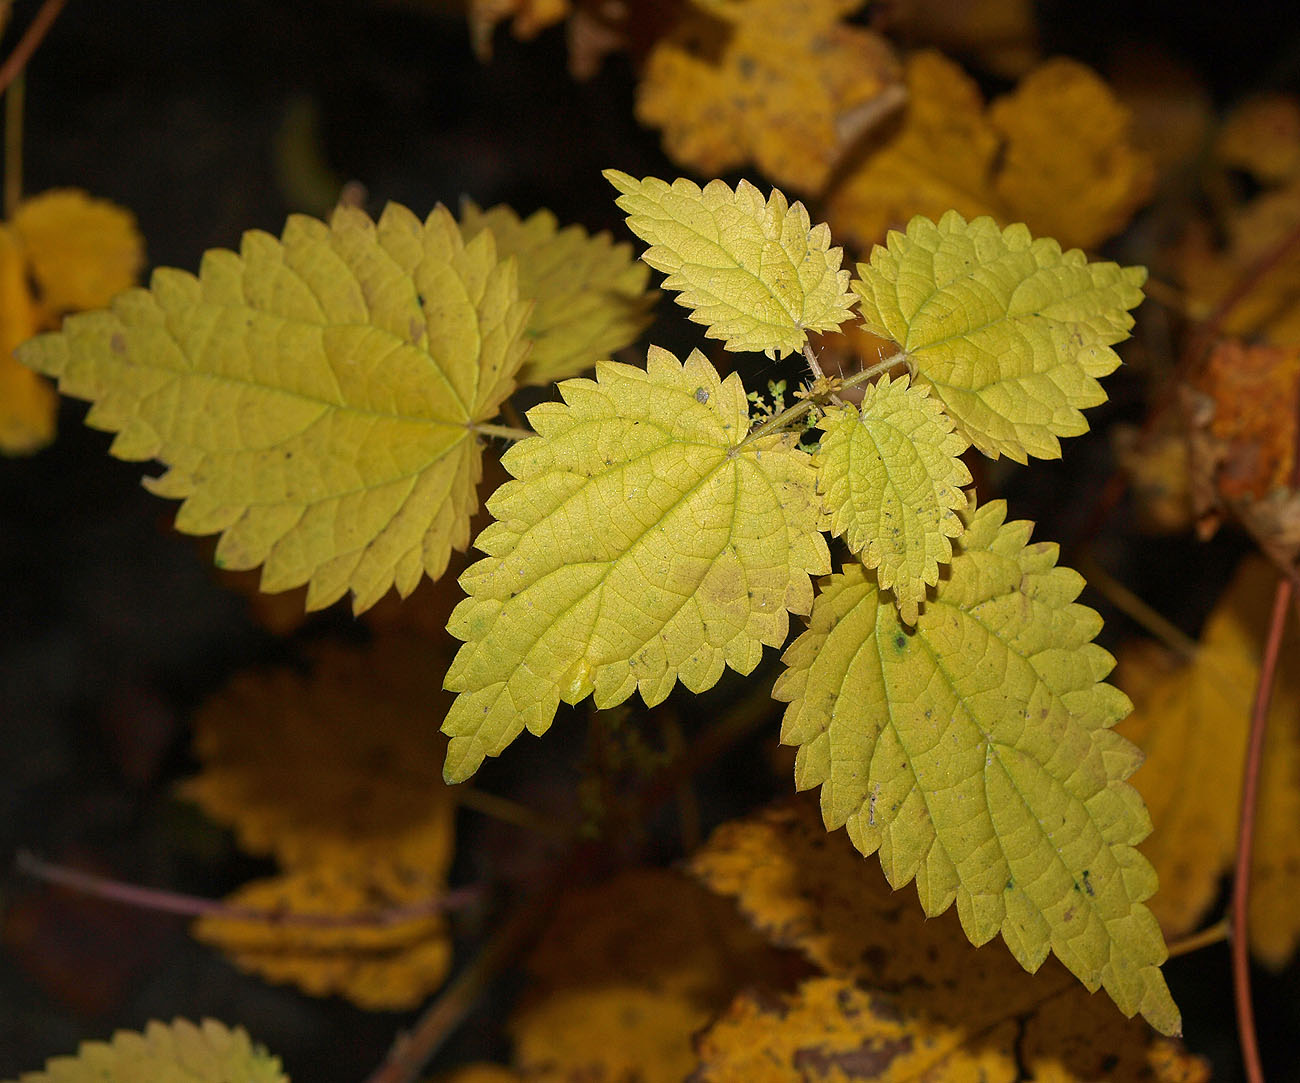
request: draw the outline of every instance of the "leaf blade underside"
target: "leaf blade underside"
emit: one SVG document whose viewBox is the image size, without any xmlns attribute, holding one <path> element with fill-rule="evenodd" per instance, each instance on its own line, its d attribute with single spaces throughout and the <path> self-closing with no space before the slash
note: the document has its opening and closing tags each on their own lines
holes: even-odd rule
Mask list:
<svg viewBox="0 0 1300 1083">
<path fill-rule="evenodd" d="M 820 785 L 823 817 L 829 830 L 843 826 L 863 854 L 879 853 L 882 867 L 895 889 L 915 879 L 922 907 L 932 916 L 956 903 L 964 931 L 976 945 L 1000 933 L 1019 962 L 1033 972 L 1052 951 L 1092 990 L 1102 985 L 1126 1014 L 1140 1012 L 1162 1033 L 1177 1033 L 1180 1018 L 1158 967 L 1167 954 L 1158 924 L 1143 903 L 1156 890 L 1155 872 L 1135 848 L 1151 827 L 1138 793 L 1124 781 L 1141 762 L 1140 752 L 1110 729 L 1130 710 L 1126 696 L 1103 682 L 1114 660 L 1092 641 L 1101 624 L 1095 612 L 1072 602 L 1083 584 L 1077 573 L 1056 566 L 1055 545 L 1027 545 L 1029 523 L 1004 523 L 1005 505 L 998 501 L 968 513 L 961 549 L 910 634 L 867 572 L 854 564 L 824 582 L 807 630 L 788 650 L 772 696 L 790 704 L 783 721 L 782 742 L 798 746 L 795 783 L 800 790 Z"/>
<path fill-rule="evenodd" d="M 1088 428 L 1081 411 L 1107 399 L 1097 379 L 1116 369 L 1120 359 L 1110 347 L 1126 338 L 1134 321 L 1127 311 L 1141 302 L 1145 268 L 1088 262 L 1080 250 L 1063 252 L 1052 239 L 1033 239 L 1023 224 L 1002 229 L 989 217 L 968 221 L 951 210 L 936 223 L 917 215 L 904 233 L 890 232 L 886 246 L 875 246 L 853 287 L 860 297 L 865 327 L 902 345 L 917 382 L 928 386 L 976 449 L 993 458 L 1003 454 L 1023 464 L 1029 456 L 1059 458 L 1059 437 L 1079 435 Z"/>
<path fill-rule="evenodd" d="M 170 469 L 145 484 L 155 493 L 183 501 L 174 525 L 186 534 L 222 533 L 216 561 L 235 570 L 263 566 L 262 589 L 272 593 L 308 583 L 307 609 L 321 608 L 351 590 L 355 612 L 365 610 L 394 585 L 404 595 L 445 569 L 452 548 L 466 547 L 482 456 L 470 426 L 494 416 L 527 352 L 522 333 L 527 307 L 518 301 L 513 264 L 499 262 L 488 235 L 465 245 L 451 216 L 440 206 L 424 221 L 391 204 L 376 224 L 356 208 L 338 209 L 329 225 L 304 216 L 291 216 L 280 240 L 258 230 L 245 233 L 240 252 L 209 250 L 197 276 L 167 268 L 155 272 L 150 287 L 118 294 L 110 309 L 71 317 L 62 332 L 38 337 L 20 350 L 20 361 L 59 380 L 62 392 L 94 401 L 87 424 L 118 433 L 111 453 L 125 460 L 159 459 Z"/>
<path fill-rule="evenodd" d="M 622 194 L 615 202 L 626 214 L 629 228 L 651 246 L 640 258 L 652 267 L 668 274 L 663 287 L 679 292 L 678 303 L 692 310 L 689 319 L 707 326 L 706 337 L 724 339 L 727 350 L 764 352 L 777 358 L 802 349 L 809 331 L 831 331 L 850 318 L 853 294 L 848 291 L 849 272 L 841 269 L 842 249 L 830 247 L 830 232 L 824 224 L 813 226 L 802 203 L 791 204 L 775 189 L 766 202 L 757 188 L 743 179 L 734 190 L 718 179 L 702 188 L 682 177 L 670 184 L 654 177 L 640 181 L 612 168 L 603 174 Z"/>
<path fill-rule="evenodd" d="M 459 580 L 469 596 L 453 612 L 447 629 L 463 641 L 444 686 L 459 694 L 442 728 L 451 738 L 444 774 L 449 782 L 467 779 L 486 756 L 497 755 L 526 728 L 539 735 L 548 729 L 560 702 L 575 703 L 593 693 L 597 708 L 612 707 L 638 690 L 650 706 L 663 700 L 678 681 L 697 693 L 717 683 L 725 665 L 747 674 L 758 662 L 764 645 L 780 646 L 788 631 L 788 612 L 806 613 L 813 603 L 810 576 L 829 566 L 811 461 L 792 434 L 766 437 L 741 446 L 750 425 L 745 391 L 735 375 L 724 381 L 698 351 L 683 364 L 666 351 L 652 347 L 645 370 L 610 362 L 598 365 L 596 380 L 571 380 L 558 385 L 565 401 L 535 407 L 528 416 L 539 436 L 518 443 L 502 459 L 514 477 L 487 502 L 496 519 L 474 543 L 487 554 Z"/>
</svg>

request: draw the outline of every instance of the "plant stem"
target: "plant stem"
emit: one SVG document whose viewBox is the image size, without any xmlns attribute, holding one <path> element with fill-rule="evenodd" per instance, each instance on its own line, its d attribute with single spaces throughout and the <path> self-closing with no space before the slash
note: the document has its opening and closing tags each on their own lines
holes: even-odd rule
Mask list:
<svg viewBox="0 0 1300 1083">
<path fill-rule="evenodd" d="M 1242 798 L 1231 906 L 1231 937 L 1233 982 L 1238 1030 L 1246 1078 L 1251 1083 L 1263 1083 L 1264 1077 L 1259 1055 L 1251 995 L 1247 924 L 1249 896 L 1249 880 L 1257 799 L 1258 781 L 1272 691 L 1293 588 L 1290 579 L 1280 578 L 1276 589 L 1272 615 L 1256 691 L 1243 781 Z"/>
<path fill-rule="evenodd" d="M 8 57 L 0 68 L 0 92 L 5 91 L 23 70 L 65 5 L 66 0 L 45 0 L 31 23 Z"/>
<path fill-rule="evenodd" d="M 739 446 L 743 447 L 763 437 L 788 426 L 802 417 L 819 404 L 818 399 L 811 397 L 802 400 L 776 414 L 752 430 Z M 875 377 L 907 360 L 904 351 L 899 351 L 877 364 L 845 378 L 837 390 L 842 391 L 868 382 Z"/>
<path fill-rule="evenodd" d="M 1212 926 L 1174 941 L 1168 945 L 1168 957 L 1172 959 L 1230 939 L 1230 921 L 1225 918 Z"/>
<path fill-rule="evenodd" d="M 20 850 L 15 857 L 15 869 L 35 879 L 118 904 L 190 918 L 208 917 L 285 926 L 327 928 L 365 928 L 386 927 L 463 908 L 480 900 L 486 892 L 482 885 L 469 885 L 420 903 L 343 915 L 287 913 L 279 909 L 264 909 L 233 905 L 220 901 L 131 884 L 43 861 L 27 851 Z"/>
<path fill-rule="evenodd" d="M 474 422 L 467 426 L 472 431 L 487 436 L 492 436 L 512 441 L 519 441 L 537 435 L 530 430 L 508 426 L 479 422 Z"/>
<path fill-rule="evenodd" d="M 462 806 L 480 814 L 542 835 L 549 838 L 569 839 L 569 833 L 548 820 L 546 816 L 516 801 L 469 786 L 460 786 L 455 789 L 456 800 Z"/>
<path fill-rule="evenodd" d="M 502 925 L 498 927 L 476 958 L 443 991 L 420 1016 L 413 1030 L 406 1034 L 399 1034 L 383 1063 L 368 1078 L 366 1083 L 409 1083 L 414 1080 L 490 984 L 522 948 L 549 913 L 563 883 L 565 863 L 542 893 L 520 903 Z"/>
<path fill-rule="evenodd" d="M 1095 589 L 1129 618 L 1160 640 L 1171 650 L 1185 661 L 1190 661 L 1198 652 L 1198 643 L 1163 616 L 1101 567 L 1091 555 L 1087 555 L 1079 563 L 1079 571 L 1084 575 L 1089 587 Z"/>
</svg>

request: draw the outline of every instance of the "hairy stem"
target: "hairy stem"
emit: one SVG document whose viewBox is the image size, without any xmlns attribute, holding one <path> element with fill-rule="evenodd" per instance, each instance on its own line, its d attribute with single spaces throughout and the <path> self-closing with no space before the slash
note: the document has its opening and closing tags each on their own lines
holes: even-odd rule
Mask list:
<svg viewBox="0 0 1300 1083">
<path fill-rule="evenodd" d="M 743 447 L 763 437 L 792 425 L 815 407 L 821 404 L 819 400 L 831 396 L 818 396 L 804 399 L 776 414 L 752 430 L 739 446 Z M 906 355 L 902 350 L 878 363 L 842 380 L 838 390 L 843 391 L 866 383 L 877 376 L 906 361 Z"/>
<path fill-rule="evenodd" d="M 66 0 L 45 0 L 31 23 L 9 56 L 0 67 L 0 92 L 5 91 L 23 70 L 65 5 Z"/>
<path fill-rule="evenodd" d="M 1231 905 L 1233 986 L 1238 1029 L 1246 1078 L 1251 1083 L 1265 1083 L 1259 1055 L 1251 994 L 1247 924 L 1249 897 L 1249 879 L 1257 801 L 1258 779 L 1267 727 L 1267 719 L 1285 625 L 1293 589 L 1290 579 L 1280 578 L 1276 589 L 1273 610 L 1255 696 L 1244 777 Z"/>
<path fill-rule="evenodd" d="M 209 917 L 282 926 L 325 928 L 369 928 L 386 927 L 466 907 L 481 900 L 485 893 L 484 885 L 469 885 L 419 903 L 343 915 L 285 913 L 282 909 L 265 909 L 233 905 L 220 901 L 131 884 L 44 861 L 27 851 L 20 850 L 15 857 L 15 869 L 32 878 L 118 904 L 190 918 Z"/>
</svg>

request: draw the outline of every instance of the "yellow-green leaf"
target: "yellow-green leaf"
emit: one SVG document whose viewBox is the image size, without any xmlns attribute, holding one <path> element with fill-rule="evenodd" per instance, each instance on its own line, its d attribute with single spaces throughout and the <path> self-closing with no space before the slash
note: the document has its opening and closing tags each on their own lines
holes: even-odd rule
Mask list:
<svg viewBox="0 0 1300 1083">
<path fill-rule="evenodd" d="M 789 204 L 783 194 L 774 189 L 766 202 L 757 188 L 743 179 L 734 191 L 722 181 L 714 180 L 703 188 L 680 177 L 671 184 L 653 177 L 639 181 L 615 169 L 603 174 L 622 194 L 616 202 L 627 215 L 628 227 L 651 246 L 641 257 L 652 267 L 668 274 L 664 287 L 681 292 L 677 302 L 692 310 L 690 319 L 707 326 L 706 336 L 723 339 L 729 351 L 760 351 L 780 357 L 803 348 L 808 331 L 832 331 L 851 317 L 847 270 L 841 270 L 842 249 L 830 247 L 830 232 L 824 224 L 813 226 L 802 203 Z"/>
<path fill-rule="evenodd" d="M 757 665 L 764 645 L 779 646 L 787 636 L 788 612 L 807 613 L 813 600 L 810 575 L 829 569 L 811 459 L 788 433 L 745 442 L 750 420 L 744 388 L 735 374 L 724 380 L 697 350 L 683 364 L 667 351 L 651 347 L 646 370 L 615 363 L 598 364 L 596 380 L 574 379 L 558 385 L 565 402 L 542 404 L 528 413 L 538 436 L 519 442 L 502 459 L 516 481 L 506 483 L 487 503 L 495 518 L 474 543 L 488 555 L 459 579 L 468 596 L 453 613 L 448 629 L 463 641 L 445 685 L 459 694 L 442 728 L 452 738 L 443 774 L 450 782 L 469 778 L 485 756 L 496 756 L 526 728 L 537 735 L 547 731 L 560 701 L 574 704 L 593 692 L 597 708 L 612 707 L 638 690 L 650 706 L 664 700 L 677 680 L 696 693 L 716 684 L 726 664 L 745 674 Z"/>
<path fill-rule="evenodd" d="M 1096 612 L 1073 602 L 1084 583 L 1078 573 L 1056 566 L 1056 545 L 1027 543 L 1030 523 L 1004 523 L 1005 504 L 998 502 L 965 513 L 966 530 L 950 569 L 909 631 L 868 572 L 856 564 L 824 582 L 807 630 L 788 650 L 773 696 L 788 703 L 781 740 L 799 746 L 795 770 L 798 789 L 820 786 L 823 817 L 829 830 L 843 826 L 863 854 L 879 853 L 882 867 L 895 889 L 915 879 L 922 907 L 933 916 L 955 903 L 965 932 L 978 945 L 1000 932 L 1018 961 L 1032 972 L 1053 952 L 1090 990 L 1102 986 L 1128 1016 L 1140 1011 L 1161 1033 L 1177 1033 L 1180 1018 L 1159 969 L 1167 953 L 1157 922 L 1143 903 L 1156 890 L 1156 874 L 1134 847 L 1150 832 L 1150 820 L 1137 792 L 1124 781 L 1142 761 L 1137 749 L 1110 729 L 1130 711 L 1128 698 L 1104 682 L 1114 659 L 1091 641 L 1101 626 Z"/>
<path fill-rule="evenodd" d="M 1081 410 L 1106 400 L 1097 378 L 1111 373 L 1120 361 L 1110 347 L 1126 338 L 1134 320 L 1127 311 L 1141 302 L 1146 269 L 1088 262 L 1081 250 L 1063 252 L 1052 239 L 1033 239 L 1023 224 L 1002 229 L 989 217 L 967 220 L 951 210 L 937 224 L 917 215 L 904 233 L 890 232 L 886 246 L 874 246 L 869 264 L 859 264 L 854 289 L 861 297 L 866 328 L 901 345 L 917 382 L 929 386 L 970 442 L 986 455 L 1025 462 L 1028 456 L 1059 458 L 1059 437 L 1079 435 L 1088 429 Z"/>
<path fill-rule="evenodd" d="M 109 1042 L 84 1041 L 76 1055 L 50 1058 L 44 1071 L 25 1073 L 17 1083 L 165 1083 L 287 1083 L 288 1078 L 281 1070 L 279 1060 L 252 1043 L 246 1031 L 208 1019 L 197 1025 L 180 1018 L 169 1025 L 153 1020 L 142 1033 L 119 1030 Z"/>
<path fill-rule="evenodd" d="M 927 587 L 938 582 L 939 565 L 952 559 L 951 539 L 960 536 L 963 526 L 958 512 L 967 506 L 960 487 L 971 482 L 970 473 L 958 457 L 968 444 L 953 431 L 953 423 L 924 388 L 910 386 L 907 376 L 891 382 L 887 375 L 866 390 L 860 407 L 829 408 L 819 425 L 825 433 L 817 456 L 819 483 L 835 536 L 844 535 L 851 551 L 858 553 L 866 568 L 876 568 L 878 586 L 893 592 L 905 623 L 914 624 Z"/>
<path fill-rule="evenodd" d="M 60 380 L 61 391 L 94 401 L 86 423 L 118 433 L 111 450 L 120 459 L 161 461 L 170 469 L 147 485 L 161 495 L 184 500 L 175 520 L 178 530 L 195 534 L 223 532 L 216 561 L 236 570 L 263 565 L 262 590 L 275 592 L 308 583 L 308 609 L 326 606 L 350 590 L 359 613 L 393 587 L 408 595 L 425 573 L 435 578 L 445 569 L 451 549 L 466 547 L 482 455 L 472 425 L 494 415 L 527 351 L 522 332 L 528 307 L 517 300 L 514 265 L 498 261 L 490 233 L 465 244 L 451 215 L 439 206 L 423 223 L 406 209 L 391 204 L 376 224 L 358 209 L 339 209 L 328 225 L 305 216 L 291 216 L 280 240 L 258 230 L 245 233 L 240 252 L 209 250 L 197 277 L 170 268 L 155 271 L 150 287 L 118 294 L 110 309 L 69 317 L 60 333 L 40 336 L 19 350 L 20 361 Z"/>
<path fill-rule="evenodd" d="M 486 228 L 494 235 L 499 257 L 516 256 L 520 297 L 535 301 L 525 333 L 533 345 L 518 376 L 520 383 L 545 385 L 575 375 L 634 342 L 650 321 L 650 310 L 659 294 L 647 290 L 648 268 L 633 259 L 629 244 L 615 244 L 606 232 L 592 236 L 575 224 L 559 229 L 554 214 L 542 209 L 522 220 L 509 206 L 500 205 L 484 211 L 467 200 L 461 210 L 461 230 L 467 242 Z"/>
</svg>

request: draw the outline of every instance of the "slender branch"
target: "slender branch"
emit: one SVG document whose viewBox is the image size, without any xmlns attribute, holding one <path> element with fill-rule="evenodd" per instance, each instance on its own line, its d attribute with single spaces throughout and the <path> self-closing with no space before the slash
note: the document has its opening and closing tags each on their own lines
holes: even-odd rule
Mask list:
<svg viewBox="0 0 1300 1083">
<path fill-rule="evenodd" d="M 743 447 L 774 432 L 787 427 L 801 418 L 819 404 L 818 397 L 808 397 L 781 411 L 752 430 L 739 446 Z M 839 385 L 838 391 L 847 390 L 865 383 L 884 372 L 906 361 L 906 353 L 899 351 L 877 364 L 845 378 Z"/>
<path fill-rule="evenodd" d="M 23 70 L 65 5 L 66 0 L 45 0 L 38 12 L 10 55 L 0 67 L 0 92 L 5 91 Z"/>
<path fill-rule="evenodd" d="M 415 1079 L 497 976 L 502 973 L 549 914 L 571 863 L 565 862 L 541 894 L 522 901 L 496 930 L 475 959 L 440 993 L 418 1019 L 413 1030 L 397 1037 L 384 1062 L 367 1078 L 366 1083 L 408 1083 Z"/>
<path fill-rule="evenodd" d="M 1276 589 L 1272 616 L 1256 691 L 1242 790 L 1242 799 L 1231 905 L 1233 986 L 1238 1029 L 1246 1078 L 1251 1083 L 1263 1083 L 1264 1077 L 1258 1049 L 1251 994 L 1247 924 L 1249 897 L 1249 881 L 1257 800 L 1258 780 L 1272 691 L 1293 588 L 1290 579 L 1280 578 Z"/>
<path fill-rule="evenodd" d="M 512 441 L 520 441 L 536 435 L 533 431 L 514 427 L 481 422 L 475 422 L 466 426 L 472 431 L 487 436 L 493 436 Z"/>
<path fill-rule="evenodd" d="M 1089 585 L 1100 593 L 1118 609 L 1165 644 L 1170 649 L 1186 661 L 1196 657 L 1199 644 L 1101 567 L 1091 555 L 1086 555 L 1079 563 L 1079 570 Z"/>
<path fill-rule="evenodd" d="M 1224 941 L 1230 938 L 1230 921 L 1225 918 L 1212 926 L 1174 941 L 1168 945 L 1168 957 L 1173 958 L 1191 953 Z"/>
<path fill-rule="evenodd" d="M 460 786 L 455 789 L 455 796 L 458 804 L 483 815 L 551 838 L 568 839 L 569 833 L 555 824 L 545 815 L 511 799 L 469 786 Z"/>
<path fill-rule="evenodd" d="M 15 868 L 30 877 L 110 902 L 142 909 L 192 918 L 208 917 L 284 926 L 325 928 L 366 928 L 387 927 L 467 907 L 484 898 L 484 885 L 472 885 L 452 890 L 438 897 L 414 904 L 343 915 L 288 913 L 282 910 L 238 906 L 215 900 L 131 884 L 47 862 L 21 849 L 15 856 Z"/>
<path fill-rule="evenodd" d="M 806 339 L 803 348 L 803 355 L 815 379 L 824 379 L 825 375 L 815 354 L 810 343 Z"/>
</svg>

